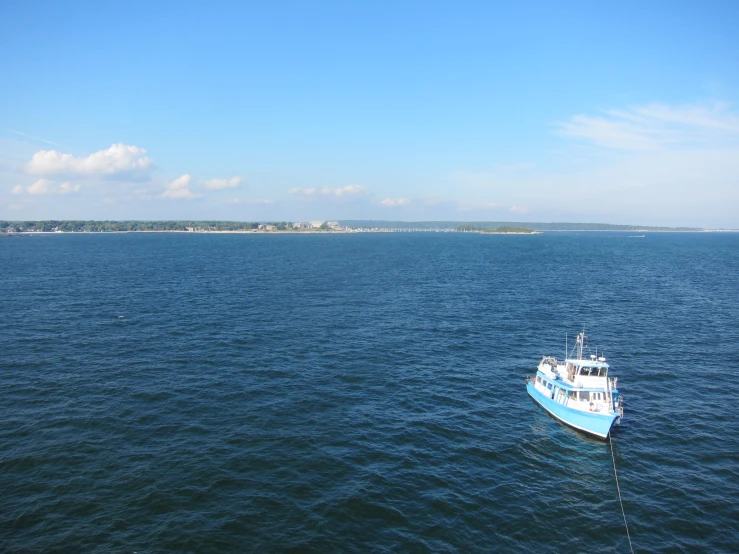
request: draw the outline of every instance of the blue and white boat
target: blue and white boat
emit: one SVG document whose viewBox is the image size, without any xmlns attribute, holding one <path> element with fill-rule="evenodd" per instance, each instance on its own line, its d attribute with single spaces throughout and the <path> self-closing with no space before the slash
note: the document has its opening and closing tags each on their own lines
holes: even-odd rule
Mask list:
<svg viewBox="0 0 739 554">
<path fill-rule="evenodd" d="M 623 397 L 617 389 L 617 378 L 608 376 L 609 367 L 605 357 L 590 354 L 587 344 L 587 338 L 584 331 L 578 335 L 575 346 L 563 363 L 553 357 L 545 356 L 538 365 L 536 376 L 527 379 L 527 390 L 531 397 L 556 418 L 564 423 L 577 429 L 604 439 L 607 438 L 614 424 L 618 424 L 623 417 Z"/>
</svg>

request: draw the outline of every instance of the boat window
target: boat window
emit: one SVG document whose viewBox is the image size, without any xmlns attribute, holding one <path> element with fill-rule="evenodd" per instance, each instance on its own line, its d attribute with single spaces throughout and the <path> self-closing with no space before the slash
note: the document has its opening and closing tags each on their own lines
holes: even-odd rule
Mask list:
<svg viewBox="0 0 739 554">
<path fill-rule="evenodd" d="M 589 401 L 590 397 L 590 393 L 588 392 L 586 392 L 580 391 L 580 400 L 583 401 Z"/>
<path fill-rule="evenodd" d="M 577 392 L 575 391 L 569 391 L 568 394 L 568 398 L 571 400 L 577 400 Z"/>
<path fill-rule="evenodd" d="M 552 385 L 551 383 L 547 383 L 547 387 L 550 391 L 552 389 Z"/>
<path fill-rule="evenodd" d="M 536 376 L 536 382 L 540 384 L 541 382 L 541 380 L 540 376 Z"/>
</svg>

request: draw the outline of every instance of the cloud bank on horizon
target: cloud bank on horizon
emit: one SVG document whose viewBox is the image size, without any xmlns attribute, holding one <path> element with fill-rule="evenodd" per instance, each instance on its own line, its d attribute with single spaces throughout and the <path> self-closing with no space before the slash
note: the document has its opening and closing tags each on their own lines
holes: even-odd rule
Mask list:
<svg viewBox="0 0 739 554">
<path fill-rule="evenodd" d="M 200 5 L 187 17 L 164 3 L 153 8 L 160 16 L 173 16 L 195 39 L 186 43 L 179 33 L 147 34 L 153 24 L 132 19 L 116 29 L 106 25 L 108 6 L 74 19 L 60 8 L 49 8 L 33 41 L 23 33 L 37 15 L 21 5 L 0 23 L 0 48 L 11 62 L 6 77 L 19 85 L 0 90 L 0 104 L 14 108 L 0 114 L 0 219 L 182 219 L 291 220 L 348 219 L 574 221 L 739 228 L 739 80 L 731 69 L 739 63 L 739 39 L 728 22 L 739 18 L 739 8 L 729 4 L 710 10 L 684 5 L 671 8 L 682 17 L 667 21 L 655 6 L 587 7 L 576 25 L 564 11 L 540 5 L 534 16 L 525 8 L 480 6 L 465 11 L 436 5 L 420 26 L 413 6 L 391 7 L 404 33 L 395 36 L 386 25 L 389 5 L 379 4 L 319 14 L 297 7 L 305 24 L 278 23 L 268 5 L 250 10 L 248 19 L 218 20 L 203 26 L 209 9 Z M 43 66 L 34 52 L 48 51 L 59 29 L 99 29 L 91 34 L 69 32 L 56 41 L 58 69 Z M 97 33 L 117 38 L 99 50 L 89 48 Z M 50 86 L 32 88 L 29 79 L 34 74 L 44 75 Z M 121 60 L 114 73 L 101 62 L 113 58 Z M 229 49 L 221 48 L 221 35 L 233 36 Z M 213 77 L 229 80 L 229 85 L 212 86 Z M 281 37 L 283 49 L 270 48 L 274 37 Z M 631 35 L 628 46 L 620 38 L 626 28 Z M 188 60 L 187 80 L 178 69 Z M 385 33 L 387 40 L 376 45 L 377 33 Z"/>
</svg>

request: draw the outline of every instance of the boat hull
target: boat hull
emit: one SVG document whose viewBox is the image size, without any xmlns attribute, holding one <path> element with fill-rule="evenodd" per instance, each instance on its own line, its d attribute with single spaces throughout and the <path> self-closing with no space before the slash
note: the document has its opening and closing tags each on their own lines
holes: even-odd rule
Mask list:
<svg viewBox="0 0 739 554">
<path fill-rule="evenodd" d="M 529 382 L 527 385 L 527 390 L 530 396 L 553 416 L 562 422 L 576 429 L 598 437 L 605 440 L 618 416 L 617 414 L 605 414 L 586 412 L 570 408 L 556 402 L 539 391 Z"/>
</svg>

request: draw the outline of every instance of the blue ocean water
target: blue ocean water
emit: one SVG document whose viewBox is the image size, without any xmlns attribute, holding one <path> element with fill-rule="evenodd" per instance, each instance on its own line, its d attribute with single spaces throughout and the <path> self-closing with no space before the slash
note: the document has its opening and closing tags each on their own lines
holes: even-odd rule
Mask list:
<svg viewBox="0 0 739 554">
<path fill-rule="evenodd" d="M 0 551 L 205 552 L 601 552 L 628 551 L 608 443 L 590 439 L 552 419 L 526 395 L 524 379 L 544 355 L 563 356 L 566 332 L 571 337 L 584 327 L 609 360 L 626 400 L 626 418 L 612 436 L 626 515 L 635 549 L 644 552 L 736 552 L 739 544 L 739 442 L 732 414 L 735 374 L 739 368 L 739 234 L 649 234 L 641 240 L 616 233 L 552 233 L 524 236 L 427 233 L 332 235 L 196 235 L 163 233 L 0 237 Z"/>
</svg>

